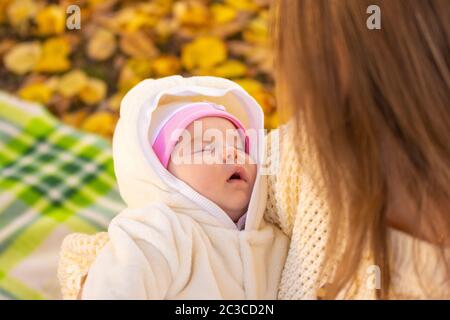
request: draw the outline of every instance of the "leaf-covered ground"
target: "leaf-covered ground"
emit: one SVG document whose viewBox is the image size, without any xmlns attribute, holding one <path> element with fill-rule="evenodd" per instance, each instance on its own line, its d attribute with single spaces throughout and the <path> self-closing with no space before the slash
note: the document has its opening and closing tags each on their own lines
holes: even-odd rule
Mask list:
<svg viewBox="0 0 450 320">
<path fill-rule="evenodd" d="M 273 96 L 273 82 L 268 38 L 269 12 L 270 0 L 123 0 L 81 0 L 77 1 L 11 0 L 0 0 L 0 88 L 16 94 L 24 99 L 42 103 L 54 114 L 65 122 L 88 131 L 111 137 L 117 118 L 120 100 L 129 89 L 142 79 L 155 78 L 176 74 L 188 75 L 213 75 L 231 79 L 239 83 L 261 103 L 266 115 L 266 128 L 277 127 L 277 119 Z M 69 30 L 66 26 L 66 20 L 72 15 L 65 12 L 70 5 L 77 5 L 81 10 L 81 29 Z"/>
</svg>

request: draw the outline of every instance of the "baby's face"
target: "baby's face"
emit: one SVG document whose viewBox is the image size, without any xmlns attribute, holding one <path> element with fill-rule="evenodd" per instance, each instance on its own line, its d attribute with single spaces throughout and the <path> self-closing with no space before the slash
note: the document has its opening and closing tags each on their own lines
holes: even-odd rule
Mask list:
<svg viewBox="0 0 450 320">
<path fill-rule="evenodd" d="M 172 174 L 189 185 L 195 190 L 221 207 L 235 223 L 246 211 L 251 195 L 256 176 L 256 164 L 244 150 L 244 142 L 238 136 L 237 130 L 231 122 L 223 118 L 215 117 L 207 117 L 195 121 L 187 127 L 185 133 L 174 148 L 169 162 L 168 169 Z M 234 135 L 237 139 L 229 139 Z"/>
</svg>

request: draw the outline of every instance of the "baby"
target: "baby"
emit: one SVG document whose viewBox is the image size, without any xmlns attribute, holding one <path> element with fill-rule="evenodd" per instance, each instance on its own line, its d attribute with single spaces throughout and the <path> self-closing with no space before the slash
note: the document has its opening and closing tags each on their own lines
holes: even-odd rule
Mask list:
<svg viewBox="0 0 450 320">
<path fill-rule="evenodd" d="M 111 221 L 107 233 L 90 236 L 77 234 L 68 236 L 63 243 L 58 273 L 64 298 L 101 299 L 275 299 L 282 269 L 286 257 L 288 241 L 279 229 L 263 220 L 266 197 L 266 182 L 261 165 L 264 153 L 263 114 L 258 104 L 239 86 L 228 80 L 212 77 L 199 77 L 185 78 L 176 76 L 155 80 L 144 80 L 128 92 L 122 101 L 120 118 L 114 133 L 113 152 L 115 171 L 121 195 L 128 207 Z"/>
<path fill-rule="evenodd" d="M 241 228 L 245 220 L 245 215 L 252 191 L 256 176 L 256 165 L 248 153 L 248 140 L 242 123 L 234 116 L 226 112 L 224 107 L 216 104 L 208 103 L 177 103 L 164 107 L 163 112 L 155 112 L 153 122 L 161 129 L 149 128 L 153 136 L 152 143 L 153 149 L 164 167 L 176 177 L 185 182 L 195 190 L 215 203 L 226 212 L 231 219 Z M 178 156 L 184 151 L 183 157 Z"/>
</svg>

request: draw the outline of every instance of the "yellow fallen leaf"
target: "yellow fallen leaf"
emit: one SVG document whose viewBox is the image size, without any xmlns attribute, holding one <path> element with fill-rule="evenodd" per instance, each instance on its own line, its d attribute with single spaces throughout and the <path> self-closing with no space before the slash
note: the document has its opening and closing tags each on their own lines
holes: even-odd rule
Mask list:
<svg viewBox="0 0 450 320">
<path fill-rule="evenodd" d="M 120 104 L 125 94 L 125 92 L 121 92 L 119 91 L 112 95 L 108 100 L 108 108 L 113 111 L 118 112 L 120 109 Z"/>
<path fill-rule="evenodd" d="M 57 91 L 59 85 L 60 79 L 58 76 L 52 76 L 48 78 L 44 81 L 45 85 L 50 88 L 54 91 Z"/>
<path fill-rule="evenodd" d="M 2 39 L 4 40 L 0 40 L 0 59 L 4 60 L 3 59 L 4 55 L 14 47 L 17 43 L 15 40 L 9 39 Z"/>
<path fill-rule="evenodd" d="M 209 24 L 210 18 L 210 13 L 207 6 L 201 2 L 185 2 L 179 1 L 174 4 L 173 9 L 174 14 L 176 19 L 178 20 L 180 24 L 190 26 L 204 26 Z"/>
<path fill-rule="evenodd" d="M 40 58 L 42 51 L 41 45 L 37 42 L 26 42 L 24 43 L 20 43 L 16 45 L 5 54 L 4 59 L 4 64 L 7 69 L 15 74 L 22 75 L 32 70 L 35 66 Z"/>
<path fill-rule="evenodd" d="M 13 0 L 1 0 L 0 3 L 0 23 L 5 23 L 7 20 L 7 9 L 10 5 L 12 1 Z"/>
<path fill-rule="evenodd" d="M 119 91 L 125 92 L 132 88 L 136 84 L 142 80 L 149 77 L 152 72 L 152 62 L 148 59 L 140 59 L 130 58 L 121 70 L 119 77 L 118 85 Z"/>
<path fill-rule="evenodd" d="M 257 101 L 261 106 L 264 112 L 267 113 L 271 113 L 274 111 L 275 107 L 275 102 L 274 98 L 272 94 L 266 90 L 262 91 L 258 91 L 253 93 L 252 95 Z"/>
<path fill-rule="evenodd" d="M 120 47 L 123 52 L 132 57 L 137 58 L 152 58 L 158 55 L 158 49 L 154 45 L 152 39 L 145 33 L 141 31 L 137 31 L 135 32 L 126 32 L 122 34 L 120 41 Z"/>
<path fill-rule="evenodd" d="M 232 21 L 236 18 L 237 14 L 237 13 L 236 9 L 230 6 L 221 4 L 219 3 L 215 3 L 211 5 L 211 10 L 213 17 L 213 21 L 217 24 L 223 24 Z"/>
<path fill-rule="evenodd" d="M 81 129 L 91 132 L 96 133 L 105 137 L 110 138 L 113 134 L 117 119 L 116 116 L 108 112 L 102 111 L 91 114 L 86 119 L 82 124 Z"/>
<path fill-rule="evenodd" d="M 277 113 L 278 112 L 273 112 L 273 113 L 265 115 L 265 128 L 270 129 L 274 129 L 278 127 L 279 127 L 279 117 Z"/>
<path fill-rule="evenodd" d="M 57 72 L 64 71 L 70 68 L 71 64 L 68 58 L 70 51 L 70 47 L 69 43 L 67 39 L 63 37 L 55 37 L 49 39 L 44 42 L 41 55 L 39 60 L 35 66 L 34 70 L 41 72 Z"/>
<path fill-rule="evenodd" d="M 261 106 L 265 114 L 271 113 L 274 111 L 275 105 L 274 99 L 271 93 L 267 91 L 267 90 L 259 81 L 249 78 L 240 79 L 233 80 L 238 84 L 252 96 L 253 96 Z"/>
<path fill-rule="evenodd" d="M 94 34 L 90 39 L 87 46 L 87 54 L 91 59 L 99 61 L 105 60 L 109 58 L 113 54 L 116 49 L 116 40 L 114 34 L 106 29 L 100 28 Z"/>
<path fill-rule="evenodd" d="M 76 95 L 86 86 L 88 82 L 88 78 L 85 73 L 81 70 L 74 70 L 67 73 L 61 77 L 59 82 L 57 86 L 57 91 L 65 97 L 71 97 Z"/>
<path fill-rule="evenodd" d="M 267 44 L 269 37 L 269 31 L 268 33 L 269 24 L 268 11 L 262 11 L 256 18 L 251 21 L 243 33 L 243 37 L 245 41 L 258 44 L 265 45 Z"/>
<path fill-rule="evenodd" d="M 254 0 L 225 0 L 225 3 L 230 6 L 236 9 L 241 11 L 245 11 L 254 12 L 258 10 L 259 6 Z"/>
<path fill-rule="evenodd" d="M 59 34 L 64 32 L 65 28 L 66 19 L 66 15 L 65 10 L 61 7 L 57 5 L 49 5 L 38 12 L 36 17 L 36 21 L 38 29 L 38 34 L 43 35 Z"/>
<path fill-rule="evenodd" d="M 128 32 L 132 33 L 140 30 L 146 28 L 151 28 L 155 26 L 158 20 L 156 16 L 159 12 L 158 13 L 159 7 L 154 3 L 147 3 L 143 4 L 136 4 L 133 6 L 123 8 L 118 11 L 110 20 L 111 26 L 115 31 Z"/>
<path fill-rule="evenodd" d="M 120 91 L 127 91 L 142 80 L 143 80 L 143 78 L 135 74 L 131 68 L 125 67 L 121 70 L 118 82 L 118 87 Z"/>
<path fill-rule="evenodd" d="M 152 64 L 152 69 L 155 75 L 159 77 L 162 77 L 171 75 L 178 74 L 181 68 L 181 63 L 179 59 L 175 56 L 169 56 L 163 55 L 165 56 L 160 56 L 155 59 Z"/>
<path fill-rule="evenodd" d="M 251 94 L 251 93 L 263 90 L 264 88 L 262 84 L 256 80 L 249 78 L 246 78 L 242 79 L 238 79 L 234 81 L 238 84 L 245 90 Z"/>
<path fill-rule="evenodd" d="M 79 128 L 85 119 L 87 115 L 87 112 L 84 110 L 81 110 L 77 111 L 69 113 L 65 113 L 62 117 L 63 122 L 74 127 Z"/>
<path fill-rule="evenodd" d="M 159 18 L 170 14 L 174 5 L 175 0 L 153 0 L 150 2 L 146 1 L 146 2 L 141 3 L 138 9 L 141 12 L 152 15 Z"/>
<path fill-rule="evenodd" d="M 219 38 L 214 37 L 210 36 L 202 36 L 185 45 L 182 49 L 182 63 L 184 67 L 188 70 L 192 70 L 196 68 L 211 68 L 227 59 L 227 49 L 225 43 Z"/>
<path fill-rule="evenodd" d="M 86 84 L 78 94 L 80 98 L 84 103 L 89 104 L 95 104 L 101 101 L 105 98 L 107 90 L 107 87 L 104 81 L 94 78 L 89 78 Z"/>
<path fill-rule="evenodd" d="M 10 24 L 17 28 L 22 26 L 27 23 L 31 18 L 35 16 L 38 8 L 36 1 L 30 0 L 13 0 L 7 9 L 7 16 Z"/>
<path fill-rule="evenodd" d="M 112 29 L 112 31 L 116 32 L 123 31 L 129 31 L 126 26 L 129 21 L 131 21 L 136 13 L 136 9 L 132 7 L 125 7 L 120 9 L 109 19 L 108 20 L 108 27 Z"/>
<path fill-rule="evenodd" d="M 133 72 L 135 74 L 140 77 L 144 78 L 149 76 L 151 75 L 152 67 L 152 62 L 148 59 L 136 58 L 132 58 L 127 61 L 126 66 L 126 67 L 130 68 Z"/>
<path fill-rule="evenodd" d="M 33 83 L 26 86 L 20 89 L 18 93 L 19 97 L 23 99 L 40 103 L 45 105 L 46 104 L 50 101 L 53 91 L 51 88 L 44 83 L 40 82 L 36 83 Z"/>
<path fill-rule="evenodd" d="M 229 60 L 216 67 L 212 70 L 212 74 L 218 77 L 231 78 L 235 78 L 244 76 L 247 71 L 247 68 L 245 64 L 237 60 Z"/>
<path fill-rule="evenodd" d="M 156 24 L 157 20 L 153 17 L 149 15 L 139 12 L 137 12 L 132 19 L 127 22 L 125 30 L 131 32 L 137 31 L 141 29 L 154 27 Z"/>
<path fill-rule="evenodd" d="M 179 28 L 177 22 L 173 19 L 167 18 L 163 18 L 158 21 L 153 30 L 156 34 L 156 42 L 159 43 L 165 43 L 170 37 Z"/>
</svg>

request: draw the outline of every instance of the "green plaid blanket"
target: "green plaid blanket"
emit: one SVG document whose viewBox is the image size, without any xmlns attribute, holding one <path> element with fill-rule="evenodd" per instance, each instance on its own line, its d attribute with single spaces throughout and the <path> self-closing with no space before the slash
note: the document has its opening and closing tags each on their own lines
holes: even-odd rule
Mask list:
<svg viewBox="0 0 450 320">
<path fill-rule="evenodd" d="M 118 192 L 114 174 L 110 143 L 95 135 L 79 131 L 61 123 L 42 107 L 19 100 L 7 94 L 0 92 L 0 299 L 59 299 L 60 295 L 56 272 L 59 248 L 64 237 L 71 232 L 93 233 L 105 229 L 112 217 L 125 207 Z"/>
</svg>

